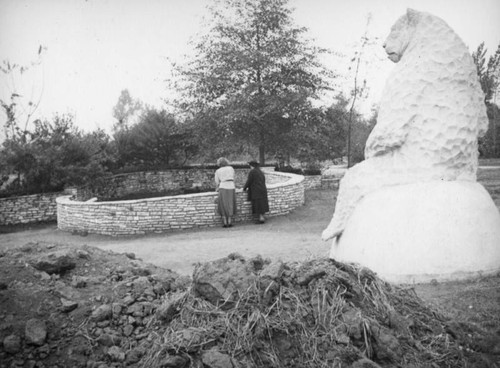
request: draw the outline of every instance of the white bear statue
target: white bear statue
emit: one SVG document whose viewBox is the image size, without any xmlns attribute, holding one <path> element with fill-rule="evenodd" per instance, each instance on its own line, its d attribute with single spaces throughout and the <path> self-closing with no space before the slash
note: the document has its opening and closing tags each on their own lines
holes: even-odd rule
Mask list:
<svg viewBox="0 0 500 368">
<path fill-rule="evenodd" d="M 478 138 L 485 134 L 488 124 L 483 93 L 479 84 L 475 65 L 466 46 L 451 28 L 442 19 L 427 13 L 409 9 L 394 25 L 383 47 L 391 60 L 397 64 L 388 79 L 381 99 L 377 123 L 367 140 L 364 161 L 349 169 L 341 181 L 333 218 L 321 236 L 325 240 L 333 238 L 330 257 L 339 261 L 356 263 L 372 269 L 387 281 L 398 283 L 424 282 L 431 280 L 453 280 L 500 271 L 500 214 L 488 193 L 476 180 L 478 161 Z"/>
</svg>

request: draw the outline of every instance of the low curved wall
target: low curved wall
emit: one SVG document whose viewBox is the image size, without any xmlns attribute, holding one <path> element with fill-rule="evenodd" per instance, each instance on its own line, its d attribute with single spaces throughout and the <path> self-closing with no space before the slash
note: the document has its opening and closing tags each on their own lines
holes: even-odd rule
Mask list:
<svg viewBox="0 0 500 368">
<path fill-rule="evenodd" d="M 115 175 L 107 179 L 96 188 L 78 188 L 77 195 L 77 200 L 84 201 L 96 197 L 103 201 L 110 199 L 116 199 L 130 194 L 143 193 L 158 193 L 178 190 L 183 189 L 187 190 L 198 189 L 201 191 L 208 191 L 215 187 L 214 178 L 215 169 L 201 168 L 194 167 L 187 169 L 171 169 L 163 171 L 151 171 L 135 172 Z M 250 169 L 248 168 L 235 168 L 235 183 L 237 187 L 243 187 Z"/>
<path fill-rule="evenodd" d="M 71 196 L 57 197 L 57 213 L 58 229 L 66 231 L 85 232 L 112 236 L 154 233 L 159 233 L 171 230 L 218 226 L 222 224 L 221 218 L 215 212 L 215 204 L 216 192 L 122 201 L 102 202 L 82 202 L 71 200 Z M 278 172 L 266 172 L 266 182 L 272 183 L 267 185 L 270 210 L 268 216 L 283 215 L 304 204 L 304 176 Z M 238 212 L 234 219 L 234 223 L 252 220 L 251 206 L 247 199 L 247 193 L 239 189 L 237 193 L 237 205 Z"/>
</svg>

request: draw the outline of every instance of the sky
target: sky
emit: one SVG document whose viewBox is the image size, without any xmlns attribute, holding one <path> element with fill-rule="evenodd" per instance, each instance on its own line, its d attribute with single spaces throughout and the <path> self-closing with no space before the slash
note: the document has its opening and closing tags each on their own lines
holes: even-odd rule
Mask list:
<svg viewBox="0 0 500 368">
<path fill-rule="evenodd" d="M 39 47 L 43 46 L 39 64 L 33 66 L 29 71 L 11 78 L 0 74 L 0 98 L 7 99 L 14 90 L 23 96 L 26 107 L 28 99 L 40 104 L 31 118 L 51 119 L 56 114 L 72 114 L 78 127 L 86 132 L 101 128 L 110 133 L 114 120 L 112 112 L 122 90 L 128 89 L 132 97 L 152 106 L 161 107 L 163 98 L 169 96 L 164 80 L 169 78 L 171 72 L 169 60 L 183 63 L 183 56 L 192 50 L 189 41 L 200 35 L 203 16 L 207 15 L 206 7 L 212 0 L 0 0 L 0 63 L 7 60 L 11 64 L 28 65 L 37 59 Z M 340 74 L 339 87 L 347 91 L 352 88 L 353 74 L 348 69 L 350 60 L 359 46 L 359 41 L 366 31 L 374 44 L 364 51 L 363 67 L 359 76 L 368 82 L 368 98 L 359 102 L 358 108 L 366 113 L 378 101 L 385 80 L 393 65 L 384 55 L 382 44 L 393 23 L 410 8 L 431 13 L 444 19 L 463 40 L 470 50 L 475 50 L 483 40 L 490 52 L 494 52 L 500 43 L 500 0 L 289 0 L 295 24 L 308 28 L 307 36 L 318 46 L 330 49 L 346 56 L 325 60 L 326 64 Z M 0 113 L 0 124 L 4 124 L 5 116 Z"/>
</svg>

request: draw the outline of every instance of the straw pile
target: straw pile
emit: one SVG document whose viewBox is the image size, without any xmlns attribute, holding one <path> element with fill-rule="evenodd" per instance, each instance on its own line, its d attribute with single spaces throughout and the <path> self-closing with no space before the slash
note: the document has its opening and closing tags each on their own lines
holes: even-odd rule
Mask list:
<svg viewBox="0 0 500 368">
<path fill-rule="evenodd" d="M 396 287 L 382 281 L 370 270 L 340 263 L 329 259 L 320 259 L 288 264 L 266 261 L 259 257 L 247 260 L 234 254 L 215 262 L 199 265 L 194 273 L 191 287 L 187 290 L 167 295 L 157 312 L 155 322 L 163 326 L 153 341 L 153 346 L 142 360 L 143 367 L 397 367 L 467 367 L 481 355 L 458 336 L 443 315 L 427 307 L 411 288 Z"/>
</svg>

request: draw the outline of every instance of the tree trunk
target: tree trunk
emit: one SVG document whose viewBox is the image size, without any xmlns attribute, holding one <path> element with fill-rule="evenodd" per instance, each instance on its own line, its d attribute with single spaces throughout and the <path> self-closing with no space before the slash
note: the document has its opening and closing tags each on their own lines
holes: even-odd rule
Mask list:
<svg viewBox="0 0 500 368">
<path fill-rule="evenodd" d="M 265 164 L 265 147 L 263 143 L 262 142 L 259 146 L 259 164 L 262 166 L 266 165 Z"/>
</svg>

